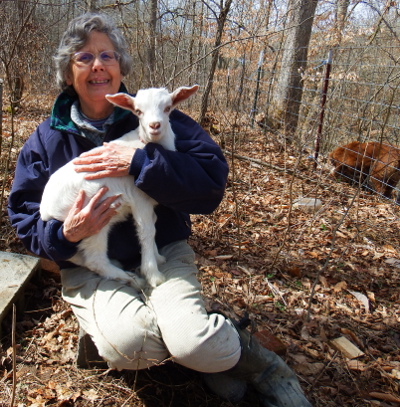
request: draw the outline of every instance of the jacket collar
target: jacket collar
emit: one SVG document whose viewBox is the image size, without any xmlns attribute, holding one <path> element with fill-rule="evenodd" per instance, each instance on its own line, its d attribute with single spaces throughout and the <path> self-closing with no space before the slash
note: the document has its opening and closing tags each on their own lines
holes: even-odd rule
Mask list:
<svg viewBox="0 0 400 407">
<path fill-rule="evenodd" d="M 75 92 L 71 92 L 71 90 L 62 92 L 57 98 L 53 106 L 51 116 L 51 128 L 57 130 L 74 134 L 80 135 L 80 133 L 73 121 L 71 119 L 71 109 L 72 105 L 78 98 Z M 115 114 L 114 118 L 114 122 L 118 121 L 124 117 L 129 114 L 129 111 L 115 106 L 114 112 Z M 118 92 L 128 93 L 125 86 L 122 82 Z"/>
</svg>

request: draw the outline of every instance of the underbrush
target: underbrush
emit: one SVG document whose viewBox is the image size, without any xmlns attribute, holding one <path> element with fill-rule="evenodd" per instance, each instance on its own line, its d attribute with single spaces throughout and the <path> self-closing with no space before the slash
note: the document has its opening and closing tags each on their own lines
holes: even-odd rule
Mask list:
<svg viewBox="0 0 400 407">
<path fill-rule="evenodd" d="M 200 278 L 208 311 L 222 312 L 236 320 L 248 313 L 254 331 L 266 330 L 282 341 L 286 349 L 284 358 L 297 373 L 304 390 L 314 406 L 393 406 L 399 404 L 400 358 L 400 255 L 399 208 L 392 202 L 331 179 L 323 158 L 315 171 L 306 151 L 301 157 L 293 147 L 277 142 L 272 134 L 264 134 L 243 124 L 234 131 L 227 126 L 218 126 L 218 119 L 210 131 L 225 150 L 231 171 L 224 200 L 214 214 L 193 216 L 193 235 L 189 241 L 196 252 Z M 19 317 L 16 325 L 17 349 L 16 405 L 21 406 L 197 406 L 230 406 L 204 388 L 199 374 L 169 362 L 146 371 L 129 372 L 95 369 L 91 370 L 77 369 L 74 363 L 78 338 L 77 322 L 68 305 L 61 298 L 59 276 L 56 269 L 45 265 L 42 275 L 28 287 L 25 313 Z M 11 335 L 11 317 L 4 324 L 0 362 L 0 404 L 8 407 L 13 389 Z M 18 134 L 5 191 L 10 189 L 15 160 L 19 147 L 42 119 L 44 114 L 27 114 L 23 111 L 16 116 Z M 8 223 L 3 202 L 3 219 L 0 231 L 0 250 L 26 253 Z M 352 360 L 335 349 L 331 341 L 343 336 L 360 351 L 360 356 Z M 318 210 L 305 211 L 292 204 L 300 197 L 321 199 L 322 205 Z M 254 394 L 250 392 L 239 407 L 258 405 Z M 241 133 L 239 141 L 231 134 Z"/>
</svg>

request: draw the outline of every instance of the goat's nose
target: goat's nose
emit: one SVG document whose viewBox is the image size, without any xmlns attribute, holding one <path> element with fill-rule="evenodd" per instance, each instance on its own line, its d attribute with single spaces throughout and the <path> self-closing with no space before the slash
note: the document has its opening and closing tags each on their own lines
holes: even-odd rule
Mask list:
<svg viewBox="0 0 400 407">
<path fill-rule="evenodd" d="M 160 122 L 151 122 L 149 125 L 151 128 L 155 130 L 160 128 L 161 124 L 160 126 Z"/>
</svg>

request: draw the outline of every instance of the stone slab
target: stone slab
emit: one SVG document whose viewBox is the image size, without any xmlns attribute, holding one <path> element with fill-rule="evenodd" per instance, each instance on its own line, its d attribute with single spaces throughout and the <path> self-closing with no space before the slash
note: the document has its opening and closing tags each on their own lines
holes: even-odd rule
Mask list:
<svg viewBox="0 0 400 407">
<path fill-rule="evenodd" d="M 23 293 L 24 286 L 34 274 L 39 267 L 40 263 L 40 259 L 39 258 L 26 255 L 4 252 L 0 252 L 0 323 L 13 303 L 17 301 L 19 296 Z"/>
</svg>

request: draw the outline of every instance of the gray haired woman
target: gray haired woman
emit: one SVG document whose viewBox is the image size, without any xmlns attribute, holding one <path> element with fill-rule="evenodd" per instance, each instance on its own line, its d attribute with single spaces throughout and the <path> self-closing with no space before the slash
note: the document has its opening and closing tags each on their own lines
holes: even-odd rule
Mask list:
<svg viewBox="0 0 400 407">
<path fill-rule="evenodd" d="M 176 151 L 165 150 L 160 144 L 148 143 L 144 149 L 124 148 L 107 143 L 138 127 L 137 118 L 130 112 L 111 105 L 105 98 L 106 94 L 127 92 L 121 80 L 130 72 L 131 64 L 126 42 L 112 20 L 101 14 L 84 14 L 71 21 L 62 39 L 56 56 L 57 80 L 61 92 L 54 104 L 51 117 L 41 123 L 25 144 L 20 153 L 9 201 L 9 217 L 26 248 L 39 256 L 56 261 L 60 265 L 63 298 L 69 302 L 82 330 L 86 332 L 102 358 L 112 367 L 118 369 L 142 369 L 154 366 L 169 358 L 182 365 L 203 373 L 207 385 L 221 397 L 235 402 L 242 397 L 249 382 L 255 387 L 264 406 L 306 407 L 311 406 L 303 394 L 296 376 L 277 355 L 263 348 L 248 332 L 220 314 L 208 314 L 203 303 L 193 252 L 187 242 L 191 231 L 189 214 L 211 213 L 222 201 L 229 168 L 219 147 L 197 123 L 181 112 L 174 110 L 169 117 L 176 136 Z M 78 267 L 68 261 L 76 252 L 79 241 L 100 231 L 116 213 L 115 196 L 104 199 L 105 187 L 92 197 L 84 207 L 84 192 L 80 193 L 64 222 L 54 219 L 46 222 L 41 219 L 39 210 L 42 193 L 51 174 L 72 159 L 77 171 L 87 172 L 86 179 L 100 179 L 106 177 L 131 176 L 132 182 L 160 204 L 156 208 L 156 241 L 159 251 L 167 260 L 160 268 L 167 281 L 153 289 L 149 287 L 142 292 L 115 280 L 107 280 L 83 267 Z M 121 264 L 126 271 L 136 270 L 140 264 L 140 247 L 133 223 L 128 220 L 114 226 L 109 236 L 108 256 Z M 88 151 L 97 146 L 101 146 L 94 155 Z"/>
</svg>

